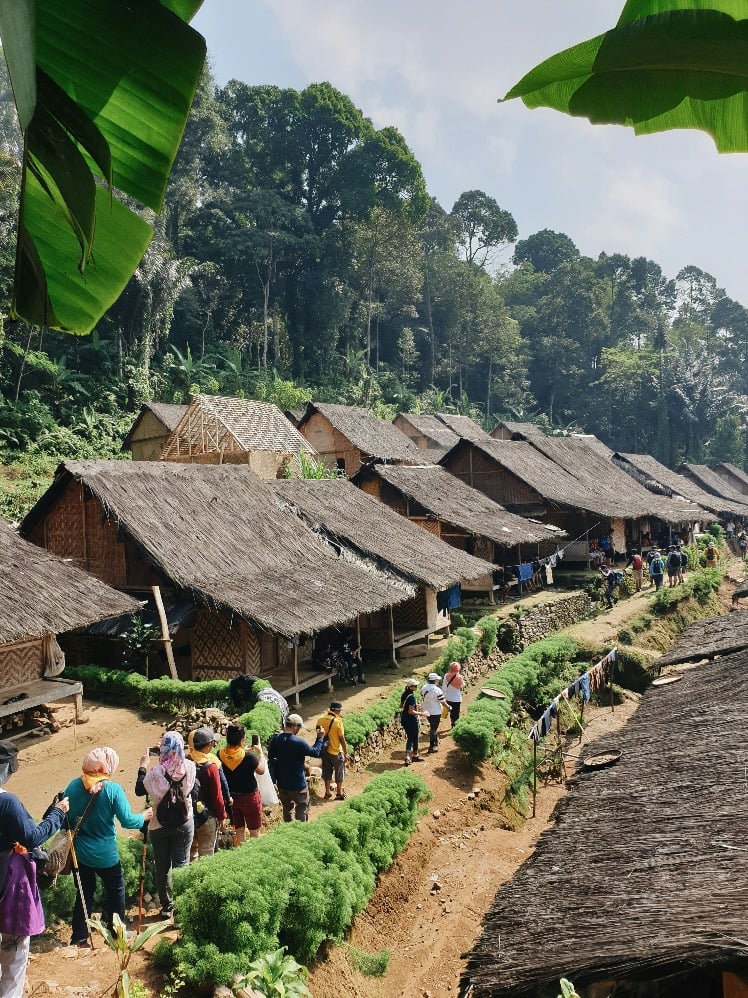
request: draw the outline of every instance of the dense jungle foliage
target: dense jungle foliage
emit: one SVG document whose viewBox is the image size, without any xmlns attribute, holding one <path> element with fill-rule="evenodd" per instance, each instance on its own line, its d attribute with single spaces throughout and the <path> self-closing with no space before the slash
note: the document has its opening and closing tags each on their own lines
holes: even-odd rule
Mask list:
<svg viewBox="0 0 748 998">
<path fill-rule="evenodd" d="M 41 492 L 56 461 L 64 457 L 117 456 L 122 438 L 143 400 L 187 402 L 191 390 L 258 397 L 297 409 L 310 398 L 371 406 L 390 419 L 398 410 L 460 411 L 492 427 L 499 418 L 532 419 L 550 428 L 584 428 L 620 450 L 649 452 L 673 467 L 681 460 L 727 460 L 745 466 L 745 404 L 748 397 L 748 309 L 727 297 L 715 278 L 692 265 L 670 278 L 655 261 L 614 252 L 585 258 L 566 234 L 544 230 L 519 239 L 514 217 L 489 193 L 467 189 L 448 210 L 431 198 L 420 166 L 396 128 L 377 129 L 346 96 L 323 82 L 299 92 L 232 81 L 220 89 L 206 70 L 195 101 L 154 241 L 122 297 L 90 337 L 80 338 L 6 321 L 0 332 L 0 514 L 15 517 Z M 0 301 L 9 302 L 18 190 L 20 145 L 7 79 L 0 89 Z"/>
</svg>

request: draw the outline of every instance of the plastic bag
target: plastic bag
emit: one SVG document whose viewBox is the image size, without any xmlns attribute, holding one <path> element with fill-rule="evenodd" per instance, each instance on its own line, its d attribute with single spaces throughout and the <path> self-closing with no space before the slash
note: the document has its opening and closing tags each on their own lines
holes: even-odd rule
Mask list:
<svg viewBox="0 0 748 998">
<path fill-rule="evenodd" d="M 262 774 L 256 773 L 255 777 L 260 794 L 263 806 L 271 806 L 279 803 L 279 799 L 271 777 L 267 769 Z"/>
<path fill-rule="evenodd" d="M 14 848 L 9 855 L 5 871 L 5 877 L 0 896 L 0 934 L 16 937 L 36 936 L 45 930 L 44 914 L 37 885 L 36 864 L 27 852 L 17 852 Z"/>
</svg>

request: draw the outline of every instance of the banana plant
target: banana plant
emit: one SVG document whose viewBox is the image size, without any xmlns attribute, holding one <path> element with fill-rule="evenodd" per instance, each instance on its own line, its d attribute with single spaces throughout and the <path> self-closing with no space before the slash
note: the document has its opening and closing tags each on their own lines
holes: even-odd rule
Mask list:
<svg viewBox="0 0 748 998">
<path fill-rule="evenodd" d="M 631 125 L 638 135 L 679 128 L 700 129 L 711 135 L 719 152 L 748 151 L 748 115 L 746 57 L 748 50 L 748 23 L 745 0 L 628 0 L 614 29 L 550 57 L 527 74 L 506 94 L 504 101 L 520 97 L 528 108 L 545 106 L 598 123 Z"/>
<path fill-rule="evenodd" d="M 113 929 L 111 930 L 98 919 L 88 919 L 88 926 L 102 936 L 107 947 L 116 954 L 119 965 L 119 974 L 114 990 L 117 998 L 131 998 L 131 983 L 128 968 L 132 955 L 143 947 L 146 942 L 155 935 L 172 926 L 171 920 L 164 921 L 150 925 L 140 933 L 129 938 L 124 923 L 118 914 L 113 913 Z"/>
<path fill-rule="evenodd" d="M 101 0 L 0 0 L 0 34 L 24 141 L 12 314 L 29 322 L 80 334 L 88 333 L 123 290 L 149 244 L 153 231 L 143 214 L 160 211 L 171 166 L 176 155 L 205 58 L 205 40 L 188 25 L 203 0 L 131 0 L 127 4 Z"/>
</svg>

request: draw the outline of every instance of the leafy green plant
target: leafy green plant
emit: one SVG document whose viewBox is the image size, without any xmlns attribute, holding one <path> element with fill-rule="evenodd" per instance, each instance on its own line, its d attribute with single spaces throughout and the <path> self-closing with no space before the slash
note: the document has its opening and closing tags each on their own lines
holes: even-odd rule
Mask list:
<svg viewBox="0 0 748 998">
<path fill-rule="evenodd" d="M 142 948 L 149 939 L 171 926 L 170 920 L 163 921 L 149 926 L 138 934 L 129 939 L 125 924 L 117 913 L 113 913 L 113 929 L 111 930 L 98 919 L 88 919 L 89 928 L 97 932 L 102 936 L 107 947 L 116 954 L 119 966 L 119 974 L 115 987 L 116 998 L 135 998 L 128 970 L 129 964 L 133 954 Z"/>
<path fill-rule="evenodd" d="M 370 953 L 352 944 L 348 944 L 346 951 L 348 960 L 352 967 L 364 976 L 369 977 L 383 977 L 387 971 L 391 957 L 391 953 L 387 948 L 374 953 Z"/>
<path fill-rule="evenodd" d="M 83 684 L 86 697 L 107 702 L 153 710 L 175 711 L 191 707 L 226 705 L 230 702 L 229 682 L 217 680 L 203 682 L 174 680 L 167 678 L 149 679 L 140 674 L 93 665 L 69 667 L 65 669 L 65 677 L 80 680 Z"/>
<path fill-rule="evenodd" d="M 568 979 L 562 978 L 560 980 L 561 993 L 557 998 L 580 998 L 573 984 Z"/>
<path fill-rule="evenodd" d="M 125 648 L 124 664 L 132 668 L 139 668 L 145 665 L 145 676 L 149 676 L 149 654 L 154 639 L 158 633 L 157 627 L 146 622 L 139 612 L 131 616 L 132 625 L 123 636 L 123 641 Z"/>
<path fill-rule="evenodd" d="M 498 621 L 492 617 L 485 617 L 480 620 L 477 626 L 480 628 L 479 646 L 484 657 L 488 657 L 495 647 L 497 642 L 498 626 Z"/>
<path fill-rule="evenodd" d="M 308 971 L 288 954 L 285 947 L 281 947 L 252 961 L 247 972 L 240 977 L 233 985 L 234 990 L 249 987 L 255 994 L 273 998 L 313 998 L 305 983 Z"/>
</svg>

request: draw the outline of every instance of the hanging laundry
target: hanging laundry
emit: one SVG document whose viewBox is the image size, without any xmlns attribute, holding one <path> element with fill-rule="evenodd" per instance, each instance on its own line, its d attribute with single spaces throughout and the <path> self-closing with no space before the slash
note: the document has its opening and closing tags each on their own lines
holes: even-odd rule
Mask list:
<svg viewBox="0 0 748 998">
<path fill-rule="evenodd" d="M 440 611 L 456 609 L 461 606 L 461 588 L 459 582 L 444 590 L 437 592 L 437 609 Z"/>
<path fill-rule="evenodd" d="M 582 695 L 583 702 L 587 702 L 590 700 L 591 690 L 590 677 L 589 673 L 586 673 L 579 678 L 578 682 L 580 691 Z"/>
<path fill-rule="evenodd" d="M 553 584 L 553 572 L 550 563 L 546 563 L 545 568 L 546 584 Z"/>
</svg>

